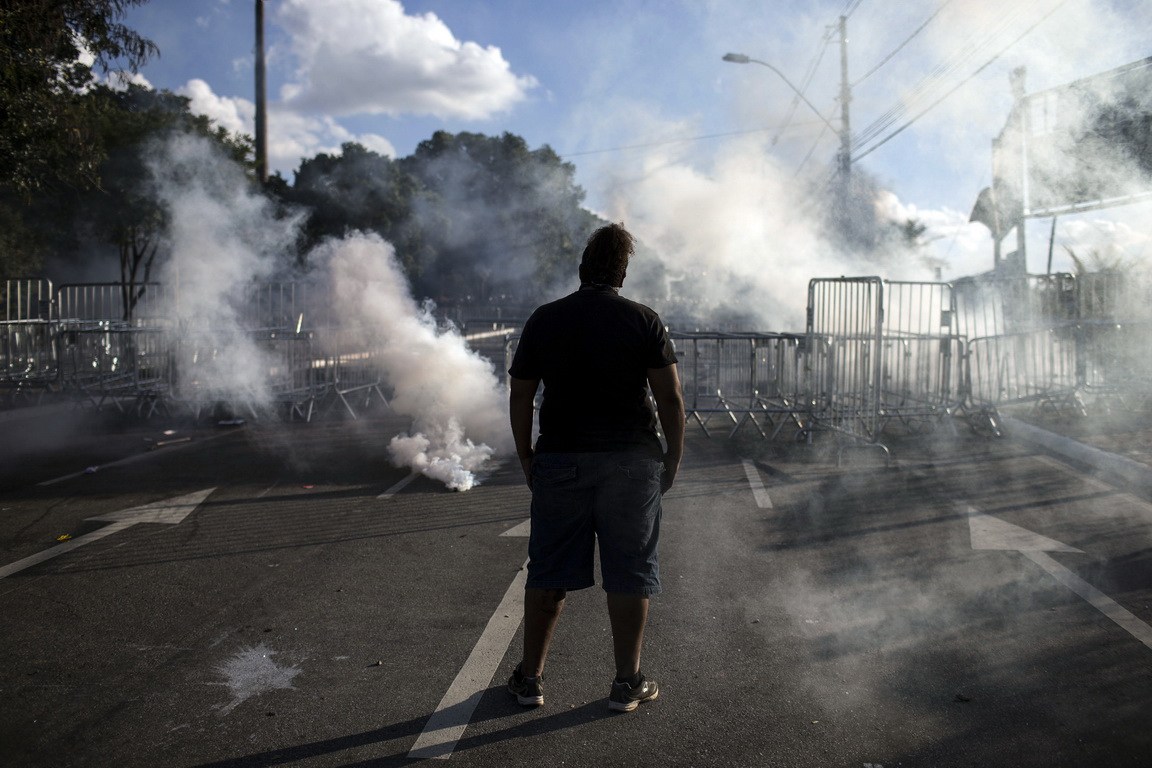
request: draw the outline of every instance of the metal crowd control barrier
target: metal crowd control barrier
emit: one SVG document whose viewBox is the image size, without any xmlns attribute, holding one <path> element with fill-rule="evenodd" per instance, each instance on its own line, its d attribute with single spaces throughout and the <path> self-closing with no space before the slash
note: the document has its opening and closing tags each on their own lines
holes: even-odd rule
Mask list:
<svg viewBox="0 0 1152 768">
<path fill-rule="evenodd" d="M 331 327 L 319 329 L 315 332 L 311 369 L 315 386 L 329 401 L 324 410 L 326 414 L 339 405 L 353 419 L 358 418 L 360 412 L 378 401 L 389 408 L 388 398 L 384 395 L 381 367 L 378 362 L 379 352 L 368 340 L 372 336 L 368 329 L 352 329 Z"/>
<path fill-rule="evenodd" d="M 1078 371 L 1081 377 L 1084 394 L 1096 399 L 1105 398 L 1127 408 L 1136 409 L 1146 408 L 1152 400 L 1149 384 L 1152 380 L 1152 358 L 1149 341 L 1152 337 L 1152 321 L 1112 323 L 1100 321 L 1084 324 L 1079 330 L 1078 341 L 1083 352 L 1078 359 Z"/>
<path fill-rule="evenodd" d="M 812 279 L 809 284 L 807 319 L 807 335 L 812 353 L 810 357 L 809 396 L 813 426 L 828 429 L 878 445 L 881 426 L 881 388 L 883 380 L 883 281 L 878 277 L 845 277 L 834 279 Z"/>
<path fill-rule="evenodd" d="M 1152 380 L 1152 358 L 1149 341 L 1152 336 L 1152 276 L 1121 271 L 1105 271 L 1077 276 L 1078 340 L 1080 355 L 1078 359 L 1079 382 L 1085 394 L 1095 399 L 1105 398 L 1119 403 L 1121 407 L 1140 408 L 1147 405 L 1152 396 L 1147 383 Z"/>
<path fill-rule="evenodd" d="M 917 428 L 925 421 L 1021 403 L 1083 410 L 1082 394 L 1144 401 L 1152 369 L 1147 340 L 1152 329 L 1152 291 L 1147 280 L 1124 272 L 960 280 L 950 284 L 884 281 L 877 277 L 820 278 L 810 281 L 805 333 L 674 333 L 689 418 L 707 432 L 722 420 L 730 436 L 749 426 L 765 437 L 775 437 L 790 424 L 802 435 L 823 427 L 872 444 L 894 422 Z M 63 390 L 96 407 L 132 408 L 145 415 L 161 408 L 187 407 L 196 413 L 227 393 L 208 385 L 212 365 L 229 365 L 228 338 L 213 338 L 210 318 L 181 322 L 179 290 L 146 283 L 127 324 L 124 293 L 119 283 L 64 284 L 55 289 L 49 280 L 6 280 L 3 295 L 5 321 L 0 325 L 0 390 L 14 397 Z M 356 326 L 318 284 L 268 281 L 246 287 L 242 336 L 254 345 L 256 391 L 242 397 L 251 411 L 257 403 L 282 405 L 294 419 L 338 410 L 354 417 L 373 402 L 389 403 L 373 329 Z M 470 347 L 493 360 L 503 378 L 522 323 L 499 317 L 469 321 L 460 331 Z"/>
<path fill-rule="evenodd" d="M 310 282 L 274 281 L 253 284 L 247 290 L 243 316 L 241 321 L 245 327 L 254 328 L 292 330 L 298 333 L 308 329 L 326 328 L 338 324 L 339 308 L 332 305 L 318 285 Z"/>
<path fill-rule="evenodd" d="M 165 406 L 172 387 L 173 361 L 168 335 L 161 331 L 141 329 L 88 327 L 60 331 L 56 337 L 59 361 L 59 381 L 62 388 L 98 410 L 110 405 L 122 413 L 130 409 L 146 418 Z"/>
<path fill-rule="evenodd" d="M 977 338 L 968 340 L 967 357 L 970 401 L 975 405 L 987 407 L 1034 401 L 1053 407 L 1069 405 L 1082 410 L 1082 406 L 1077 400 L 1078 383 L 1077 368 L 1077 330 L 1074 325 Z"/>
<path fill-rule="evenodd" d="M 752 424 L 762 437 L 769 438 L 766 428 L 772 429 L 771 437 L 775 438 L 787 423 L 794 424 L 799 431 L 806 428 L 804 416 L 807 411 L 804 391 L 806 346 L 804 336 L 793 334 L 752 333 L 697 333 L 672 331 L 670 335 L 675 346 L 688 419 L 697 423 L 706 435 L 710 435 L 708 425 L 714 416 L 721 415 L 730 425 L 729 437 L 733 437 L 747 424 Z"/>
<path fill-rule="evenodd" d="M 49 321 L 54 319 L 52 305 L 54 296 L 52 282 L 46 279 L 31 278 L 5 280 L 4 294 L 0 297 L 3 302 L 4 318 L 7 322 L 36 320 Z"/>
<path fill-rule="evenodd" d="M 956 334 L 969 339 L 1027 331 L 1075 322 L 1077 318 L 1077 280 L 1066 272 L 1047 275 L 1024 275 L 1005 277 L 964 279 L 953 282 L 957 319 Z"/>
<path fill-rule="evenodd" d="M 144 283 L 133 287 L 136 294 L 134 302 L 129 299 L 129 290 L 121 283 L 79 283 L 61 284 L 55 291 L 56 317 L 62 328 L 106 327 L 112 324 L 130 324 L 135 327 L 159 327 L 169 324 L 172 302 L 165 285 L 158 283 Z"/>
<path fill-rule="evenodd" d="M 962 280 L 954 283 L 957 311 L 957 328 L 966 346 L 961 398 L 973 415 L 991 420 L 993 432 L 997 432 L 995 409 L 1016 403 L 1035 402 L 1043 407 L 1084 409 L 1079 394 L 1083 381 L 1078 362 L 1085 352 L 1080 345 L 1078 283 L 1070 273 L 1027 275 Z"/>
<path fill-rule="evenodd" d="M 18 320 L 0 322 L 0 388 L 8 401 L 14 402 L 27 398 L 38 397 L 52 389 L 57 377 L 57 360 L 52 340 L 54 325 L 46 320 Z"/>
<path fill-rule="evenodd" d="M 955 308 L 951 284 L 899 281 L 884 281 L 883 311 L 882 368 L 880 391 L 881 420 L 897 419 L 907 427 L 915 429 L 926 420 L 942 421 L 951 427 L 950 415 L 960 406 L 960 378 L 964 349 L 954 332 Z"/>
<path fill-rule="evenodd" d="M 237 408 L 256 418 L 267 408 L 281 408 L 292 418 L 310 421 L 323 389 L 316 379 L 312 349 L 313 334 L 264 330 L 264 331 L 220 332 L 205 331 L 181 334 L 172 341 L 173 354 L 172 399 L 198 418 L 221 403 L 227 404 L 234 416 Z M 244 355 L 245 368 L 242 376 L 238 376 L 234 363 L 236 354 Z"/>
</svg>

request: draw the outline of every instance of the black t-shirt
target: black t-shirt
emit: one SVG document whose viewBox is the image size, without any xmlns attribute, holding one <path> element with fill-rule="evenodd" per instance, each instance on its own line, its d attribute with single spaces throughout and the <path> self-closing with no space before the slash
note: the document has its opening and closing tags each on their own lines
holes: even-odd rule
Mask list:
<svg viewBox="0 0 1152 768">
<path fill-rule="evenodd" d="M 647 369 L 665 367 L 677 362 L 669 336 L 656 311 L 623 297 L 610 288 L 585 286 L 573 294 L 537 308 L 525 324 L 508 374 L 516 379 L 542 379 L 544 387 L 536 452 L 594 452 L 638 449 L 659 457 L 663 451 L 655 431 L 656 419 L 647 396 Z"/>
</svg>

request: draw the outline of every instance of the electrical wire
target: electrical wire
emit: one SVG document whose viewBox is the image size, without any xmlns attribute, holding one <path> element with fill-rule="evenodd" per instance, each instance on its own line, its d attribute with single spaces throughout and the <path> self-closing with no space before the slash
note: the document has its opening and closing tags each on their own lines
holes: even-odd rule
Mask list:
<svg viewBox="0 0 1152 768">
<path fill-rule="evenodd" d="M 908 37 L 864 75 L 851 84 L 853 88 L 860 84 L 890 61 L 894 57 L 910 42 L 922 32 L 953 0 L 944 0 L 931 15 Z"/>
<path fill-rule="evenodd" d="M 912 110 L 917 103 L 928 96 L 938 85 L 986 48 L 990 47 L 999 36 L 1013 25 L 1022 11 L 1018 8 L 997 22 L 994 29 L 980 30 L 949 60 L 937 66 L 904 97 L 853 138 L 853 148 L 861 147 L 897 123 Z M 1025 36 L 1021 35 L 993 57 L 993 60 Z M 1047 13 L 1040 21 L 1044 20 L 1068 0 L 1063 1 Z M 1037 22 L 1024 33 L 1026 35 L 1041 22 Z"/>
<path fill-rule="evenodd" d="M 778 133 L 783 133 L 790 125 L 797 111 L 801 100 L 806 99 L 805 93 L 812 82 L 819 66 L 827 50 L 828 43 L 831 39 L 832 28 L 828 28 L 818 48 L 817 53 L 810 65 L 796 94 L 794 95 L 787 114 L 778 129 Z M 775 145 L 778 136 L 772 138 Z"/>
<path fill-rule="evenodd" d="M 841 15 L 848 19 L 859 7 L 864 0 L 850 0 L 846 5 L 846 9 Z"/>
<path fill-rule="evenodd" d="M 992 64 L 1009 49 L 1034 30 L 1068 2 L 1068 0 L 1062 0 L 1059 3 L 976 70 L 933 102 L 927 107 L 897 129 L 881 140 L 862 152 L 853 154 L 852 161 L 854 163 L 871 153 L 898 135 L 929 111 L 946 99 Z"/>
<path fill-rule="evenodd" d="M 771 128 L 758 128 L 689 137 L 677 138 L 599 149 L 564 153 L 559 155 L 562 159 L 636 149 L 640 149 L 728 137 L 764 133 L 775 130 Z M 816 125 L 815 121 L 800 125 Z"/>
<path fill-rule="evenodd" d="M 861 146 L 882 133 L 905 116 L 921 98 L 925 96 L 942 81 L 962 66 L 981 50 L 983 45 L 1000 33 L 1001 29 L 1015 20 L 1010 17 L 1001 20 L 998 30 L 991 31 L 981 30 L 949 60 L 938 65 L 934 69 L 895 104 L 883 113 L 853 138 L 854 146 Z"/>
</svg>

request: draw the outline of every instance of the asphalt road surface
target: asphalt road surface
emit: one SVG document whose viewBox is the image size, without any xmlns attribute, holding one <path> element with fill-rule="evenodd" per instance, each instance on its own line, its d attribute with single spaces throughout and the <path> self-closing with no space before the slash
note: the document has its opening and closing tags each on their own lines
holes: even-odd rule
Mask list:
<svg viewBox="0 0 1152 768">
<path fill-rule="evenodd" d="M 680 481 L 665 498 L 661 560 L 665 592 L 653 601 L 643 669 L 661 683 L 661 696 L 630 714 L 611 715 L 606 704 L 612 670 L 608 621 L 600 589 L 571 593 L 545 671 L 546 705 L 524 710 L 503 689 L 518 657 L 528 495 L 516 466 L 500 466 L 475 489 L 460 494 L 387 463 L 387 441 L 407 425 L 384 414 L 356 422 L 185 428 L 165 436 L 160 423 L 123 430 L 85 421 L 73 413 L 57 414 L 56 428 L 7 421 L 0 478 L 0 766 L 392 766 L 442 759 L 466 766 L 1142 766 L 1152 765 L 1152 503 L 1020 443 L 967 436 L 902 442 L 889 466 L 879 451 L 705 438 L 693 431 Z"/>
</svg>

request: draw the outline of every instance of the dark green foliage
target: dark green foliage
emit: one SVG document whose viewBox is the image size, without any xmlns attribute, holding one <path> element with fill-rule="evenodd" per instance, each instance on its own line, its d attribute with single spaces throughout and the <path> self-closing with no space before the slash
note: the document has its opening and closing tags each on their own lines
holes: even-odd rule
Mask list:
<svg viewBox="0 0 1152 768">
<path fill-rule="evenodd" d="M 103 103 L 90 92 L 94 70 L 106 73 L 118 63 L 133 71 L 158 51 L 153 43 L 119 23 L 128 8 L 143 4 L 147 0 L 6 0 L 0 8 L 0 218 L 5 224 L 4 242 L 0 252 L 0 276 L 9 277 L 34 271 L 46 247 L 43 228 L 28 219 L 26 207 L 52 208 L 42 197 L 60 189 L 79 190 L 96 188 L 106 152 L 101 126 Z M 81 60 L 81 41 L 93 64 Z"/>
<path fill-rule="evenodd" d="M 165 212 L 153 187 L 148 164 L 160 143 L 174 134 L 202 135 L 217 145 L 223 159 L 251 167 L 251 140 L 245 136 L 233 136 L 191 112 L 186 98 L 133 86 L 120 91 L 97 83 L 93 75 L 120 67 L 133 71 L 158 52 L 153 44 L 119 23 L 126 10 L 147 0 L 9 0 L 0 7 L 0 277 L 33 276 L 46 255 L 58 281 L 110 278 L 118 258 L 120 279 L 131 286 L 147 280 L 154 259 L 162 258 Z M 285 254 L 285 267 L 306 266 L 308 250 L 321 240 L 358 231 L 376 233 L 392 244 L 417 296 L 452 302 L 532 305 L 573 279 L 587 234 L 603 222 L 583 208 L 584 191 L 574 183 L 574 169 L 547 146 L 532 151 L 519 136 L 437 132 L 410 156 L 394 160 L 349 142 L 337 156 L 321 154 L 302 163 L 292 183 L 274 175 L 263 189 L 284 214 L 306 210 L 297 253 Z"/>
<path fill-rule="evenodd" d="M 115 62 L 122 62 L 133 71 L 157 51 L 154 44 L 117 22 L 129 7 L 143 4 L 147 0 L 7 0 L 0 10 L 0 162 L 4 184 L 21 193 L 34 191 L 55 180 L 78 186 L 94 186 L 103 151 L 99 133 L 93 129 L 96 105 L 84 96 L 94 69 L 80 60 L 80 40 L 94 59 L 95 68 L 106 73 Z"/>
<path fill-rule="evenodd" d="M 418 296 L 451 303 L 532 303 L 557 285 L 573 279 L 586 236 L 602 222 L 581 207 L 585 192 L 573 182 L 574 166 L 563 162 L 548 146 L 531 151 L 521 137 L 506 133 L 499 138 L 470 133 L 452 134 L 440 131 L 419 145 L 411 156 L 392 160 L 352 143 L 343 145 L 341 156 L 320 155 L 301 164 L 293 186 L 278 193 L 287 201 L 308 207 L 305 241 L 309 246 L 326 237 L 340 237 L 354 231 L 374 232 L 393 244 Z"/>
</svg>

